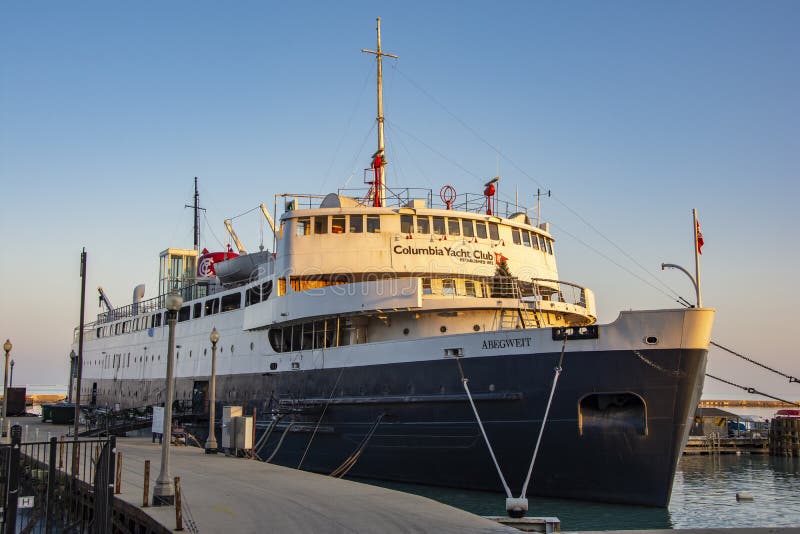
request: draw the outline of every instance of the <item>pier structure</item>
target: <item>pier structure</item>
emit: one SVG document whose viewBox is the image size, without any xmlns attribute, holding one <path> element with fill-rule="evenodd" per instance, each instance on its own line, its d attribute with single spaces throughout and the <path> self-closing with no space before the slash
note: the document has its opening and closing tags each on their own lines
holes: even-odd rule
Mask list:
<svg viewBox="0 0 800 534">
<path fill-rule="evenodd" d="M 769 448 L 770 454 L 778 456 L 800 456 L 800 417 L 777 417 L 772 420 L 770 428 L 769 439 Z"/>
</svg>

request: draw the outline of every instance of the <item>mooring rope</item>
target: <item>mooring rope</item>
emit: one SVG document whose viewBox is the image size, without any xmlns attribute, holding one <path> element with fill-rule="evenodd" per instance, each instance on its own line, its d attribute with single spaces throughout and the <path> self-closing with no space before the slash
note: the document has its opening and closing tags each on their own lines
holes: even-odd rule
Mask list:
<svg viewBox="0 0 800 534">
<path fill-rule="evenodd" d="M 547 405 L 534 450 L 532 458 L 526 478 L 519 499 L 525 498 L 529 482 L 531 478 L 535 461 L 537 457 L 544 430 L 548 417 L 557 384 L 560 375 L 562 371 L 562 367 L 567 339 L 565 334 L 563 341 L 562 348 L 558 364 L 554 369 L 555 373 Z"/>
<path fill-rule="evenodd" d="M 287 434 L 294 425 L 294 421 L 287 426 L 274 450 L 270 456 L 266 461 L 266 463 L 270 463 L 275 456 L 279 450 Z"/>
<path fill-rule="evenodd" d="M 741 389 L 745 391 L 750 394 L 755 394 L 767 397 L 787 404 L 796 406 L 800 406 L 800 404 L 777 397 L 760 391 L 752 387 L 744 386 L 722 378 L 706 373 L 706 376 L 719 381 L 727 384 Z"/>
<path fill-rule="evenodd" d="M 297 469 L 300 469 L 308 452 L 328 407 L 330 404 L 335 393 L 345 367 L 343 366 L 340 371 L 334 384 L 327 402 L 326 403 L 311 435 L 303 454 L 298 464 Z"/>
<path fill-rule="evenodd" d="M 347 475 L 365 450 L 368 443 L 383 418 L 386 415 L 384 411 L 379 416 L 371 428 L 362 440 L 357 448 L 342 464 L 329 474 L 329 476 L 341 478 Z"/>
<path fill-rule="evenodd" d="M 513 498 L 512 494 L 500 467 L 492 447 L 483 426 L 468 386 L 468 380 L 465 376 L 459 358 L 456 358 L 456 362 L 461 376 L 462 383 L 482 434 L 503 486 L 507 496 L 509 499 Z"/>
</svg>

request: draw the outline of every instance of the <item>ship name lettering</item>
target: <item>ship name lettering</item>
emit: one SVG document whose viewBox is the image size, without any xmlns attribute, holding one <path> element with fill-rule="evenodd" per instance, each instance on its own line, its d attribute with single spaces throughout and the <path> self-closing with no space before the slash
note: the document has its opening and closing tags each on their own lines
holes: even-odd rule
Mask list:
<svg viewBox="0 0 800 534">
<path fill-rule="evenodd" d="M 531 337 L 526 337 L 524 338 L 494 339 L 490 340 L 484 340 L 483 343 L 482 349 L 486 350 L 491 349 L 517 348 L 530 347 L 531 343 Z"/>
</svg>

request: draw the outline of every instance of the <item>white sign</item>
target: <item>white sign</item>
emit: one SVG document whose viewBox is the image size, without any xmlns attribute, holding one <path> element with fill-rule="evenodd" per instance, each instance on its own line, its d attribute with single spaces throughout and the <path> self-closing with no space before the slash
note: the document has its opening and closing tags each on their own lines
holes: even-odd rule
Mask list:
<svg viewBox="0 0 800 534">
<path fill-rule="evenodd" d="M 18 499 L 18 508 L 34 508 L 34 496 L 19 496 Z"/>
<path fill-rule="evenodd" d="M 164 415 L 164 407 L 158 406 L 153 406 L 152 430 L 151 431 L 159 434 L 163 433 Z"/>
</svg>

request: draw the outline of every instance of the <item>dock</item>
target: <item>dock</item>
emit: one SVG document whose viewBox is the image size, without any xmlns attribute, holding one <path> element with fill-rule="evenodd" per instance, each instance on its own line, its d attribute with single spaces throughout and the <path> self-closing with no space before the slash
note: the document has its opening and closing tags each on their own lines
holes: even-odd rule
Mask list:
<svg viewBox="0 0 800 534">
<path fill-rule="evenodd" d="M 318 533 L 325 532 L 372 533 L 401 532 L 468 533 L 514 533 L 519 531 L 465 511 L 419 496 L 370 485 L 222 454 L 208 455 L 199 447 L 173 445 L 170 450 L 170 475 L 181 478 L 181 496 L 184 530 L 204 532 L 266 532 Z M 146 459 L 151 463 L 149 499 L 152 503 L 152 490 L 160 468 L 161 446 L 148 438 L 119 438 L 116 449 L 122 456 L 120 493 L 115 496 L 153 519 L 168 532 L 176 528 L 176 510 L 174 506 L 143 506 L 144 466 Z M 13 423 L 27 426 L 26 433 L 31 439 L 35 436 L 44 441 L 48 437 L 67 434 L 67 427 L 42 423 L 36 418 L 15 418 Z"/>
</svg>

